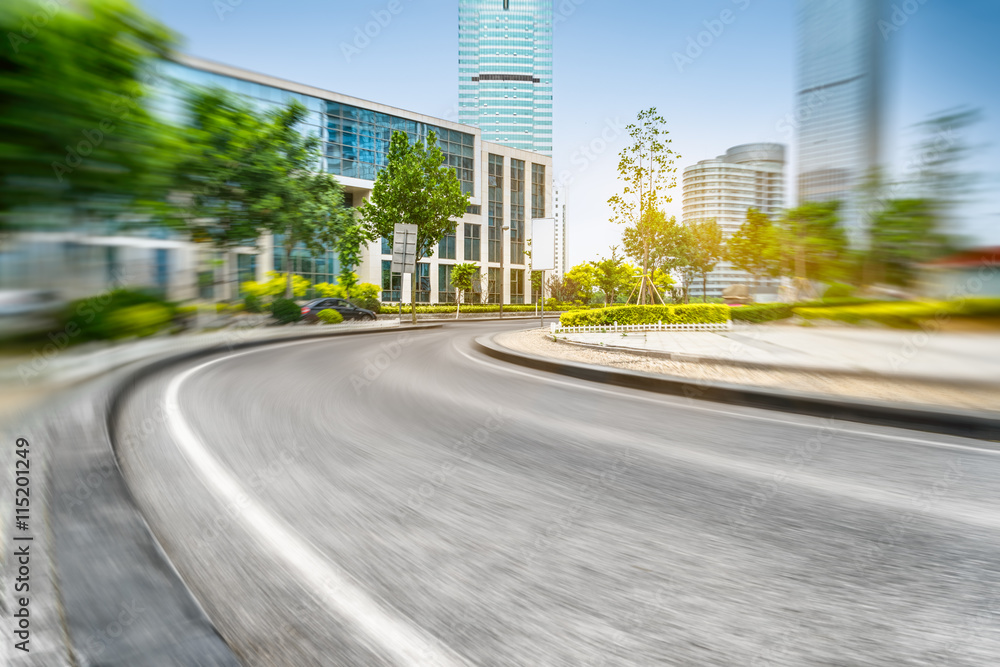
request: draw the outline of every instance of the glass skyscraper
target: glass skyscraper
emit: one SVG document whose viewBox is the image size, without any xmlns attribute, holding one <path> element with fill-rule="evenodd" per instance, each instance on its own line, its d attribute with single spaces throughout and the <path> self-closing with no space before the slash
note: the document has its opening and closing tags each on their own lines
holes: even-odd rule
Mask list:
<svg viewBox="0 0 1000 667">
<path fill-rule="evenodd" d="M 548 155 L 552 154 L 552 67 L 553 11 L 552 0 L 459 0 L 459 119 L 461 123 L 480 127 L 484 140 Z"/>
<path fill-rule="evenodd" d="M 798 200 L 800 204 L 812 201 L 840 201 L 842 218 L 851 236 L 857 239 L 862 224 L 858 189 L 881 163 L 884 49 L 885 40 L 878 27 L 886 3 L 882 0 L 798 0 L 796 123 L 798 132 Z"/>
</svg>

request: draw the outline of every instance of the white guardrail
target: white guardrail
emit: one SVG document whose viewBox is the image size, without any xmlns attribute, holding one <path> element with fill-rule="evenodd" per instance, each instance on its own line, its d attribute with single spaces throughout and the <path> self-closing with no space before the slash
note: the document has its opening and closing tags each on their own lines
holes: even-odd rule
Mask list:
<svg viewBox="0 0 1000 667">
<path fill-rule="evenodd" d="M 731 320 L 724 323 L 680 324 L 665 324 L 661 323 L 630 325 L 620 325 L 616 323 L 609 325 L 598 325 L 566 327 L 558 323 L 551 323 L 551 334 L 602 333 L 656 332 L 683 332 L 706 331 L 712 332 L 723 331 L 731 331 L 733 327 Z"/>
</svg>

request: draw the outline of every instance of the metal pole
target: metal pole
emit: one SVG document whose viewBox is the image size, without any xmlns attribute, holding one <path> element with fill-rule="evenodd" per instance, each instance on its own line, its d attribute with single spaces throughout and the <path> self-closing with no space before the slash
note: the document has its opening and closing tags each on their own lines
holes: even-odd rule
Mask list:
<svg viewBox="0 0 1000 667">
<path fill-rule="evenodd" d="M 540 290 L 539 294 L 540 312 L 540 328 L 544 328 L 544 268 L 540 272 Z"/>
<path fill-rule="evenodd" d="M 499 280 L 500 284 L 499 289 L 499 318 L 503 319 L 504 283 L 504 258 L 505 254 L 504 249 L 504 232 L 510 228 L 508 227 L 501 227 L 500 250 L 500 276 Z"/>
</svg>

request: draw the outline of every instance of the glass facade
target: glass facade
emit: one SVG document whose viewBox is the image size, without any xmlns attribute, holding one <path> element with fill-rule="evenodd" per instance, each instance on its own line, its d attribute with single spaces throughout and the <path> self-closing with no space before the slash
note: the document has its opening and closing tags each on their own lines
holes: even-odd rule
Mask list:
<svg viewBox="0 0 1000 667">
<path fill-rule="evenodd" d="M 421 303 L 430 303 L 431 288 L 430 271 L 431 265 L 426 262 L 421 262 L 417 264 L 417 271 L 414 278 L 417 282 L 416 302 Z"/>
<path fill-rule="evenodd" d="M 488 297 L 487 302 L 493 304 L 500 303 L 501 296 L 502 278 L 500 269 L 492 267 L 488 269 Z"/>
<path fill-rule="evenodd" d="M 392 260 L 383 260 L 381 264 L 382 288 L 382 294 L 381 301 L 398 303 L 401 299 L 402 281 L 402 275 L 397 273 L 392 272 Z"/>
<path fill-rule="evenodd" d="M 510 272 L 510 304 L 524 304 L 525 286 L 525 270 L 521 269 L 512 269 Z"/>
<path fill-rule="evenodd" d="M 464 262 L 477 262 L 481 261 L 480 237 L 481 233 L 481 225 L 464 223 Z"/>
<path fill-rule="evenodd" d="M 459 122 L 482 128 L 484 140 L 551 155 L 552 143 L 553 0 L 459 0 Z"/>
<path fill-rule="evenodd" d="M 546 193 L 545 176 L 545 165 L 532 164 L 531 169 L 531 181 L 532 185 L 531 204 L 531 218 L 536 219 L 545 218 L 545 197 Z"/>
<path fill-rule="evenodd" d="M 232 77 L 208 72 L 177 63 L 166 63 L 164 74 L 176 82 L 223 89 L 245 96 L 257 109 L 268 110 L 281 107 L 296 99 L 308 109 L 308 115 L 300 127 L 303 133 L 319 137 L 323 142 L 322 168 L 335 175 L 374 181 L 378 171 L 386 165 L 388 145 L 394 131 L 406 132 L 411 142 L 425 141 L 431 131 L 436 134 L 438 144 L 444 153 L 447 165 L 456 170 L 464 192 L 474 195 L 474 135 L 350 105 L 330 101 Z M 177 119 L 184 114 L 181 91 L 175 86 L 169 93 L 154 96 L 154 103 L 166 117 Z"/>
<path fill-rule="evenodd" d="M 291 267 L 285 267 L 285 250 L 283 246 L 283 235 L 274 235 L 273 262 L 274 270 L 278 272 L 285 272 L 289 270 L 294 273 L 302 276 L 314 284 L 321 283 L 337 283 L 340 268 L 337 253 L 329 250 L 317 256 L 313 256 L 304 245 L 300 244 L 293 248 L 290 259 Z"/>
<path fill-rule="evenodd" d="M 502 230 L 504 220 L 503 201 L 503 184 L 504 180 L 503 171 L 504 158 L 490 153 L 488 159 L 489 178 L 488 195 L 488 262 L 499 262 L 502 246 Z"/>
<path fill-rule="evenodd" d="M 511 201 L 510 208 L 510 264 L 522 264 L 524 260 L 525 230 L 525 164 L 523 160 L 511 159 L 510 190 Z"/>
<path fill-rule="evenodd" d="M 449 234 L 443 236 L 439 243 L 438 254 L 438 258 L 443 259 L 456 259 L 456 234 L 454 230 Z"/>
<path fill-rule="evenodd" d="M 884 40 L 878 27 L 878 21 L 888 15 L 886 0 L 840 0 L 836 2 L 819 2 L 815 0 L 798 0 L 797 86 L 794 122 L 797 129 L 798 159 L 798 203 L 840 200 L 847 230 L 857 232 L 861 227 L 858 188 L 881 161 L 881 128 L 883 109 Z"/>
<path fill-rule="evenodd" d="M 451 274 L 453 265 L 447 264 L 442 264 L 438 266 L 438 303 L 455 303 L 456 295 L 455 289 L 451 282 Z"/>
</svg>

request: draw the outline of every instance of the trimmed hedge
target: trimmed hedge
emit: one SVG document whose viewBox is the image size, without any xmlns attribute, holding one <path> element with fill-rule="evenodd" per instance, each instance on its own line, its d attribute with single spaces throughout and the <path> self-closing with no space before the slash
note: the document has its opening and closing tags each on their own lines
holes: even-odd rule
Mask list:
<svg viewBox="0 0 1000 667">
<path fill-rule="evenodd" d="M 793 313 L 793 309 L 792 304 L 774 303 L 772 304 L 759 304 L 735 307 L 731 309 L 730 316 L 733 321 L 756 323 L 762 323 L 781 320 L 792 317 Z"/>
<path fill-rule="evenodd" d="M 295 323 L 302 319 L 302 315 L 301 308 L 294 300 L 282 298 L 276 298 L 271 305 L 271 315 L 278 323 L 283 324 Z"/>
<path fill-rule="evenodd" d="M 727 305 L 707 304 L 689 304 L 687 305 L 655 306 L 643 306 L 635 305 L 612 307 L 583 311 L 568 312 L 561 315 L 560 322 L 563 326 L 589 326 L 612 325 L 616 323 L 620 325 L 655 324 L 661 322 L 665 324 L 691 324 L 724 323 L 730 320 L 730 309 Z"/>
<path fill-rule="evenodd" d="M 471 314 L 499 312 L 499 304 L 462 304 L 461 313 L 467 313 Z M 456 305 L 435 305 L 433 306 L 417 306 L 416 313 L 421 314 L 440 314 L 455 313 Z M 535 305 L 514 305 L 504 304 L 504 312 L 530 312 L 534 313 L 536 309 Z M 397 305 L 382 304 L 380 312 L 384 314 L 396 314 L 400 311 Z M 403 313 L 411 312 L 410 304 L 403 304 Z"/>
<path fill-rule="evenodd" d="M 942 301 L 910 302 L 883 302 L 864 305 L 823 308 L 795 308 L 793 313 L 808 320 L 824 319 L 852 324 L 871 322 L 895 328 L 918 328 L 921 322 L 932 320 L 944 320 L 952 318 L 977 318 L 1000 317 L 1000 298 L 976 298 L 948 302 Z"/>
<path fill-rule="evenodd" d="M 338 324 L 343 322 L 343 317 L 337 310 L 331 309 L 325 309 L 316 314 L 318 319 L 325 324 Z"/>
</svg>

